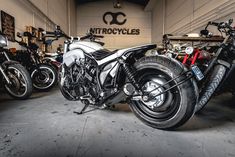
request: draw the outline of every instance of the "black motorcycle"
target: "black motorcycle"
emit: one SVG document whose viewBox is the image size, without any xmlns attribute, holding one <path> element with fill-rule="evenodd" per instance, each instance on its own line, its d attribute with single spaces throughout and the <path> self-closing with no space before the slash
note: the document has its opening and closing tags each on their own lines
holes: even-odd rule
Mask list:
<svg viewBox="0 0 235 157">
<path fill-rule="evenodd" d="M 16 56 L 13 56 L 14 60 L 15 60 L 19 61 L 22 65 L 26 67 L 26 68 L 30 73 L 32 79 L 33 85 L 34 88 L 38 90 L 45 91 L 46 91 L 52 88 L 57 82 L 57 73 L 55 69 L 49 64 L 42 63 L 38 50 L 38 46 L 35 43 L 29 42 L 28 46 L 25 42 L 19 41 L 16 40 L 17 43 L 22 46 L 26 48 L 26 50 L 23 50 L 17 51 Z M 20 38 L 22 38 L 21 34 L 17 32 L 17 36 Z M 30 35 L 28 32 L 23 35 L 31 36 Z"/>
<path fill-rule="evenodd" d="M 7 46 L 7 39 L 0 31 L 0 78 L 2 86 L 4 86 L 7 92 L 13 97 L 17 99 L 26 99 L 31 96 L 32 92 L 32 82 L 29 74 L 25 68 L 22 65 L 15 61 L 10 60 L 6 52 L 9 50 L 3 48 Z"/>
<path fill-rule="evenodd" d="M 210 61 L 207 68 L 206 69 L 203 73 L 205 77 L 203 81 L 200 89 L 199 100 L 198 104 L 196 107 L 196 112 L 198 112 L 202 110 L 215 92 L 224 91 L 229 91 L 233 93 L 235 93 L 235 85 L 234 81 L 235 77 L 235 28 L 230 25 L 234 22 L 231 18 L 229 21 L 225 22 L 208 22 L 208 23 L 204 30 L 201 31 L 201 34 L 205 36 L 209 37 L 213 34 L 208 31 L 208 26 L 212 25 L 217 27 L 218 31 L 225 35 L 224 41 L 218 46 L 216 51 L 215 52 L 213 57 Z"/>
</svg>

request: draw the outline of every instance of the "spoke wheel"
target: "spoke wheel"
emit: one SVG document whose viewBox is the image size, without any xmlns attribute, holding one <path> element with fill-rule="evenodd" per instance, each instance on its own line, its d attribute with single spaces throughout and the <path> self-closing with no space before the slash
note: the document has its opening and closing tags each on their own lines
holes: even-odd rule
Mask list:
<svg viewBox="0 0 235 157">
<path fill-rule="evenodd" d="M 10 81 L 10 83 L 5 85 L 5 87 L 9 94 L 14 97 L 20 99 L 25 99 L 29 97 L 32 93 L 32 84 L 31 79 L 28 73 L 24 67 L 18 64 L 14 64 L 9 66 L 6 73 Z"/>
</svg>

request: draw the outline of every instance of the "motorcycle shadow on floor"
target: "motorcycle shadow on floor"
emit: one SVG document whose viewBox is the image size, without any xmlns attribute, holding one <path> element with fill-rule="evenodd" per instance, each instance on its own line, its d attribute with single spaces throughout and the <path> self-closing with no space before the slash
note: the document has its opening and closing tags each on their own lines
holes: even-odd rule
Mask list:
<svg viewBox="0 0 235 157">
<path fill-rule="evenodd" d="M 201 113 L 197 114 L 194 115 L 186 124 L 181 127 L 174 130 L 172 131 L 190 131 L 207 130 L 211 129 L 213 130 L 218 129 L 229 126 L 234 126 L 235 124 L 235 97 L 233 96 L 229 93 L 226 93 L 215 97 L 211 99 L 207 106 L 203 109 Z M 112 112 L 124 114 L 132 114 L 128 104 L 124 103 L 125 104 L 117 104 L 107 108 L 103 111 L 109 112 Z"/>
<path fill-rule="evenodd" d="M 176 130 L 183 131 L 194 131 L 206 129 L 218 129 L 222 127 L 234 126 L 235 124 L 235 97 L 230 94 L 231 93 L 225 93 L 212 98 L 202 111 L 199 113 L 194 115 L 191 120 L 188 121 L 185 125 L 180 128 Z"/>
<path fill-rule="evenodd" d="M 117 112 L 121 113 L 119 112 L 124 112 L 128 113 L 132 112 L 130 108 L 129 109 L 129 105 L 125 103 L 120 103 L 122 104 L 117 104 L 112 106 L 107 109 L 110 111 Z"/>
<path fill-rule="evenodd" d="M 57 87 L 58 86 L 54 87 L 48 91 L 41 91 L 35 90 L 34 89 L 33 94 L 29 99 L 35 99 L 42 98 L 42 97 L 50 95 L 58 91 L 59 88 Z"/>
</svg>

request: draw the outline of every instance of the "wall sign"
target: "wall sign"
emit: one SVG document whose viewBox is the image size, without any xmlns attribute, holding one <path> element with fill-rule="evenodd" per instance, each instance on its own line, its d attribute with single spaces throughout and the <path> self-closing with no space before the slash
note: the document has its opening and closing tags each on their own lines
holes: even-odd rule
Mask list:
<svg viewBox="0 0 235 157">
<path fill-rule="evenodd" d="M 113 28 L 110 27 L 106 28 L 91 28 L 92 31 L 96 34 L 101 34 L 106 35 L 104 34 L 115 35 L 140 35 L 140 29 L 136 28 L 123 28 L 115 27 Z M 103 16 L 103 22 L 107 25 L 120 25 L 118 26 L 124 25 L 127 21 L 126 14 L 125 14 L 122 12 L 115 12 L 117 13 L 109 12 L 105 12 Z"/>
<path fill-rule="evenodd" d="M 103 22 L 106 24 L 108 24 L 107 20 L 107 16 L 111 16 L 112 18 L 112 20 L 108 23 L 111 25 L 115 24 L 118 25 L 122 25 L 126 23 L 127 19 L 124 19 L 124 20 L 120 22 L 118 19 L 119 16 L 126 17 L 126 15 L 122 12 L 113 13 L 111 12 L 106 12 L 105 14 L 104 12 L 103 18 Z"/>
<path fill-rule="evenodd" d="M 3 11 L 1 11 L 1 21 L 2 33 L 5 34 L 9 41 L 15 41 L 15 24 L 14 20 L 15 21 L 13 16 L 10 15 Z"/>
</svg>

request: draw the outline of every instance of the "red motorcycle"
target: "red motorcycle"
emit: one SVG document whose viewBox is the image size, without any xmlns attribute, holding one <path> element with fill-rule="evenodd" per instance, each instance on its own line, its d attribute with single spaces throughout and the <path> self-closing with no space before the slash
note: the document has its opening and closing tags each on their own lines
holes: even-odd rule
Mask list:
<svg viewBox="0 0 235 157">
<path fill-rule="evenodd" d="M 199 41 L 219 42 L 220 43 L 209 48 L 206 46 L 200 48 L 196 47 L 194 48 L 190 48 L 186 47 L 183 59 L 176 58 L 179 60 L 194 72 L 196 77 L 198 81 L 199 91 L 199 101 L 196 107 L 196 113 L 202 110 L 215 92 L 228 91 L 235 93 L 235 83 L 233 83 L 235 66 L 235 29 L 231 25 L 233 21 L 232 19 L 228 20 L 230 21 L 217 23 L 218 22 L 208 22 L 207 26 L 200 32 L 202 36 Z M 213 37 L 211 33 L 207 29 L 209 25 L 216 26 L 218 30 L 224 35 L 224 38 L 220 37 Z M 165 39 L 165 43 L 169 44 L 169 42 Z M 176 51 L 173 52 L 176 53 Z"/>
</svg>

